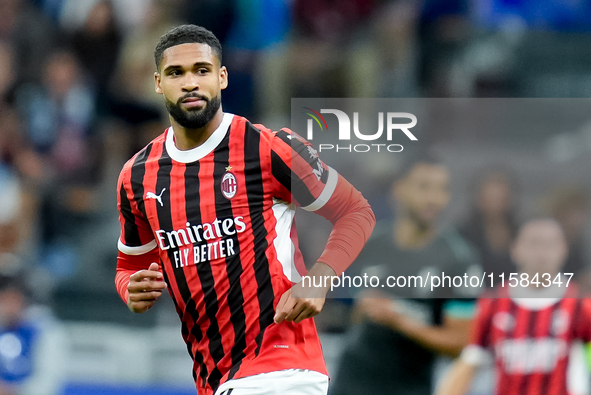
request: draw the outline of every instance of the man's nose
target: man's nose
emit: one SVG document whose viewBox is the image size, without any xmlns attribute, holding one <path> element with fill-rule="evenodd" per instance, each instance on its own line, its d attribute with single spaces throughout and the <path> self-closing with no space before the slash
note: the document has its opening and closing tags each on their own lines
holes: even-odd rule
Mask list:
<svg viewBox="0 0 591 395">
<path fill-rule="evenodd" d="M 185 76 L 182 87 L 183 91 L 190 92 L 194 91 L 199 89 L 199 86 L 197 78 L 193 73 L 187 73 Z"/>
</svg>

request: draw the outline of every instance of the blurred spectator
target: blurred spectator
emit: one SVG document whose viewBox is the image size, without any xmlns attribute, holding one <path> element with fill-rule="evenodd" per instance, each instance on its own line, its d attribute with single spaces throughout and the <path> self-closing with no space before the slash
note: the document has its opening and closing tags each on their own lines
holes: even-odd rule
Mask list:
<svg viewBox="0 0 591 395">
<path fill-rule="evenodd" d="M 469 345 L 462 352 L 461 357 L 457 360 L 437 391 L 437 395 L 465 395 L 477 369 L 490 358 L 489 353 L 493 355 L 497 371 L 494 395 L 525 394 L 533 395 L 564 394 L 579 395 L 588 394 L 588 376 L 567 376 L 567 367 L 570 371 L 569 352 L 575 340 L 591 341 L 591 300 L 583 298 L 573 282 L 566 286 L 567 277 L 559 275 L 568 252 L 565 236 L 559 224 L 553 219 L 537 218 L 527 222 L 521 227 L 511 250 L 511 255 L 521 275 L 533 279 L 538 274 L 539 283 L 532 282 L 527 285 L 522 281 L 519 286 L 500 287 L 478 302 L 478 313 Z"/>
<path fill-rule="evenodd" d="M 324 0 L 296 0 L 293 7 L 294 21 L 294 36 L 289 61 L 289 70 L 288 75 L 291 83 L 292 97 L 346 97 L 348 92 L 347 79 L 347 68 L 351 66 L 346 60 L 347 49 L 358 34 L 362 34 L 368 28 L 370 17 L 376 9 L 376 2 L 372 0 L 348 0 L 344 1 Z"/>
<path fill-rule="evenodd" d="M 14 99 L 14 90 L 16 86 L 16 67 L 14 56 L 14 51 L 12 47 L 9 43 L 0 41 L 0 69 L 3 73 L 0 73 L 0 109 L 6 105 L 11 104 Z"/>
<path fill-rule="evenodd" d="M 48 304 L 53 284 L 51 280 L 44 271 L 35 264 L 36 252 L 33 243 L 35 237 L 34 226 L 38 221 L 37 198 L 34 190 L 21 181 L 18 176 L 17 169 L 2 160 L 0 155 L 0 276 L 18 277 L 36 291 L 32 296 L 37 300 L 42 300 Z M 0 148 L 2 148 L 2 138 L 0 133 Z M 0 123 L 2 120 L 2 115 L 0 115 Z"/>
<path fill-rule="evenodd" d="M 97 91 L 97 99 L 101 112 L 106 112 L 108 103 L 107 92 L 108 84 L 115 69 L 122 41 L 122 37 L 116 23 L 113 6 L 111 0 L 103 0 L 96 3 L 89 13 L 83 26 L 74 33 L 72 40 L 74 51 L 81 64 L 90 75 Z"/>
<path fill-rule="evenodd" d="M 156 108 L 161 108 L 161 98 L 154 92 L 154 76 L 155 68 L 153 43 L 158 41 L 161 35 L 174 26 L 178 24 L 175 9 L 169 6 L 169 0 L 152 0 L 149 5 L 141 23 L 125 37 L 120 54 L 114 82 L 112 86 L 112 93 L 117 100 L 147 106 L 152 105 Z M 118 113 L 116 115 L 126 118 L 126 114 Z M 134 116 L 129 113 L 129 117 Z"/>
<path fill-rule="evenodd" d="M 515 272 L 515 268 L 509 256 L 509 249 L 516 232 L 516 220 L 514 211 L 515 193 L 515 186 L 509 171 L 501 169 L 487 169 L 477 174 L 471 184 L 471 189 L 470 193 L 473 197 L 472 206 L 467 219 L 459 228 L 460 233 L 479 250 L 483 269 L 487 274 L 494 273 L 494 279 L 498 282 L 500 273 L 510 273 Z"/>
<path fill-rule="evenodd" d="M 510 1 L 498 0 L 490 0 L 481 2 L 474 2 L 474 8 L 473 12 L 476 22 L 488 28 L 506 28 L 512 25 L 528 26 L 535 29 L 547 29 L 567 31 L 588 31 L 590 27 L 591 7 L 588 1 L 542 0 L 532 2 L 525 0 L 514 0 Z"/>
<path fill-rule="evenodd" d="M 278 93 L 268 91 L 281 89 L 281 85 L 275 85 L 277 81 L 273 77 L 276 73 L 270 69 L 276 66 L 282 73 L 285 69 L 280 62 L 276 62 L 277 58 L 265 56 L 271 49 L 275 49 L 285 38 L 291 25 L 290 20 L 290 11 L 286 0 L 263 0 L 255 2 L 244 0 L 234 0 L 234 15 L 224 50 L 224 63 L 227 67 L 232 82 L 224 92 L 224 109 L 230 112 L 242 114 L 249 118 L 257 118 L 260 114 L 255 114 L 256 110 L 263 112 L 268 109 L 262 108 L 266 103 L 267 92 L 273 98 Z M 260 80 L 256 80 L 257 73 L 265 75 Z"/>
<path fill-rule="evenodd" d="M 56 331 L 50 315 L 42 307 L 29 304 L 31 303 L 28 287 L 17 277 L 0 276 L 0 395 L 55 395 L 62 379 L 63 369 L 62 358 L 64 344 L 62 336 Z"/>
<path fill-rule="evenodd" d="M 36 340 L 36 331 L 33 325 L 25 320 L 25 314 L 28 302 L 25 289 L 23 284 L 11 277 L 0 277 L 0 395 L 17 395 L 20 384 L 33 374 L 33 351 Z"/>
<path fill-rule="evenodd" d="M 22 189 L 19 180 L 13 172 L 7 166 L 0 166 L 0 187 L 2 192 L 0 194 L 0 276 L 11 276 L 21 272 L 25 269 L 22 262 L 16 255 L 18 252 L 21 231 L 20 226 L 19 215 L 22 211 Z"/>
<path fill-rule="evenodd" d="M 575 278 L 582 281 L 582 276 L 586 277 L 590 277 L 589 268 L 590 263 L 586 254 L 584 231 L 588 224 L 589 214 L 589 195 L 586 189 L 577 185 L 576 187 L 563 187 L 554 189 L 546 199 L 547 212 L 559 222 L 564 231 L 567 242 L 569 246 L 569 253 L 563 268 L 563 273 L 574 273 Z"/>
<path fill-rule="evenodd" d="M 52 246 L 49 251 L 41 250 L 44 261 L 43 265 L 58 277 L 71 274 L 75 264 L 73 246 L 73 238 L 80 233 L 87 215 L 96 209 L 97 201 L 94 197 L 92 189 L 98 180 L 101 149 L 101 144 L 93 140 L 93 131 L 95 115 L 95 99 L 92 90 L 82 76 L 77 60 L 69 50 L 57 49 L 52 54 L 46 64 L 42 83 L 23 85 L 16 93 L 16 102 L 25 124 L 27 142 L 41 161 L 42 174 L 38 188 L 40 195 L 40 240 L 44 247 Z"/>
<path fill-rule="evenodd" d="M 240 0 L 204 0 L 198 1 L 186 0 L 182 0 L 179 9 L 180 11 L 178 15 L 182 17 L 185 22 L 202 26 L 213 32 L 223 46 L 228 37 L 229 32 L 236 16 L 236 3 Z M 267 21 L 275 24 L 275 21 L 269 20 Z"/>
<path fill-rule="evenodd" d="M 46 182 L 57 176 L 83 176 L 80 172 L 89 165 L 90 152 L 88 145 L 88 138 L 90 134 L 94 115 L 95 102 L 93 93 L 87 84 L 83 81 L 77 61 L 73 54 L 67 50 L 60 49 L 53 52 L 44 69 L 42 83 L 24 85 L 17 93 L 17 106 L 25 120 L 28 139 L 32 146 L 44 159 Z"/>
<path fill-rule="evenodd" d="M 372 97 L 376 94 L 380 97 L 419 97 L 418 82 L 418 30 L 420 19 L 421 3 L 410 0 L 403 1 L 385 2 L 377 12 L 371 38 L 367 36 L 362 44 L 358 46 L 355 58 L 351 66 L 358 73 L 349 77 L 349 84 L 356 89 L 351 91 L 353 97 Z M 358 70 L 358 64 L 365 64 L 365 69 Z M 373 48 L 374 53 L 366 53 L 367 48 Z M 373 89 L 368 89 L 368 85 L 374 85 Z M 363 74 L 363 78 L 358 77 Z"/>
<path fill-rule="evenodd" d="M 42 67 L 55 41 L 55 30 L 39 11 L 30 5 L 28 0 L 0 0 L 0 41 L 7 42 L 12 46 L 15 59 L 15 69 L 17 83 L 39 81 L 42 74 Z"/>
<path fill-rule="evenodd" d="M 336 43 L 342 43 L 347 41 L 356 30 L 351 27 L 359 27 L 372 13 L 376 5 L 376 1 L 372 0 L 347 0 L 343 1 L 327 0 L 296 0 L 294 4 L 294 14 L 298 33 L 312 39 Z"/>
<path fill-rule="evenodd" d="M 39 9 L 48 17 L 54 22 L 58 22 L 63 10 L 64 5 L 67 0 L 31 0 L 31 3 L 35 5 Z"/>
<path fill-rule="evenodd" d="M 163 131 L 165 127 L 161 122 L 168 117 L 163 112 L 160 96 L 155 93 L 154 82 L 154 73 L 156 69 L 154 61 L 154 42 L 158 42 L 161 35 L 177 24 L 175 8 L 170 6 L 170 0 L 153 0 L 148 4 L 147 9 L 143 16 L 142 22 L 125 37 L 121 49 L 116 70 L 111 81 L 110 94 L 112 100 L 110 108 L 111 115 L 122 122 L 115 137 L 120 140 L 124 139 L 128 140 L 129 157 Z"/>
<path fill-rule="evenodd" d="M 153 0 L 110 0 L 112 4 L 117 23 L 124 31 L 130 31 L 140 26 L 147 10 Z M 57 1 L 63 1 L 62 9 L 59 20 L 59 24 L 62 29 L 69 32 L 75 31 L 81 28 L 87 20 L 89 14 L 97 3 L 103 0 L 54 0 Z M 175 2 L 179 0 L 166 0 L 170 2 Z"/>
<path fill-rule="evenodd" d="M 402 395 L 431 395 L 432 381 L 435 358 L 439 355 L 457 356 L 468 340 L 468 330 L 474 304 L 472 300 L 448 299 L 434 299 L 438 294 L 429 294 L 429 290 L 418 286 L 391 289 L 392 295 L 373 292 L 360 295 L 356 303 L 356 314 L 362 321 L 359 325 L 352 327 L 332 385 L 332 395 L 394 393 Z M 426 155 L 417 155 L 414 160 L 404 165 L 392 187 L 392 194 L 397 210 L 396 221 L 379 225 L 357 259 L 353 269 L 369 276 L 376 276 L 384 280 L 390 276 L 428 276 L 435 273 L 450 275 L 480 274 L 475 253 L 458 233 L 450 229 L 441 232 L 437 228 L 437 220 L 450 199 L 449 187 L 450 177 L 448 169 L 436 159 Z M 452 297 L 463 297 L 457 289 L 448 290 Z"/>
<path fill-rule="evenodd" d="M 470 36 L 470 26 L 468 22 L 468 0 L 441 1 L 437 0 L 428 0 L 424 2 L 419 28 L 420 46 L 420 56 L 419 73 L 421 85 L 423 89 L 423 97 L 445 97 L 454 96 L 454 92 L 462 82 L 452 79 L 454 64 L 461 53 Z"/>
</svg>

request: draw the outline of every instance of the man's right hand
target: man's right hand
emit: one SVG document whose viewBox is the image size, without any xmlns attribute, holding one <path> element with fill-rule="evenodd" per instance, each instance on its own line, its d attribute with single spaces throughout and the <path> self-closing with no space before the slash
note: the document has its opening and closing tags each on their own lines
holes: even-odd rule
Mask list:
<svg viewBox="0 0 591 395">
<path fill-rule="evenodd" d="M 127 288 L 129 293 L 127 305 L 130 310 L 135 313 L 143 313 L 152 307 L 156 301 L 162 294 L 162 292 L 167 286 L 163 279 L 163 274 L 159 271 L 157 263 L 152 263 L 148 269 L 139 271 L 130 276 L 130 281 Z"/>
</svg>

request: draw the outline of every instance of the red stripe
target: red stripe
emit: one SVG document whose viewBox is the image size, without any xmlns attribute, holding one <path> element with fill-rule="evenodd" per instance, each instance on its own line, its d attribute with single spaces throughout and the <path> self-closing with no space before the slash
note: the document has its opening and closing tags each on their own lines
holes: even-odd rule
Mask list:
<svg viewBox="0 0 591 395">
<path fill-rule="evenodd" d="M 535 322 L 536 322 L 533 335 L 533 339 L 540 339 L 549 336 L 549 331 L 551 324 L 551 320 L 554 305 L 537 312 L 534 316 Z M 526 395 L 542 395 L 542 384 L 544 377 L 546 374 L 542 372 L 536 372 L 531 375 L 529 386 Z"/>
<path fill-rule="evenodd" d="M 515 329 L 510 339 L 514 340 L 527 339 L 528 337 L 530 319 L 532 319 L 532 314 L 530 310 L 517 306 L 517 313 L 515 317 Z M 527 380 L 527 375 L 520 373 L 516 373 L 514 374 L 508 375 L 507 379 L 509 388 L 508 395 L 525 395 L 520 393 L 521 384 L 523 380 Z"/>
<path fill-rule="evenodd" d="M 569 356 L 570 347 L 572 344 L 572 330 L 567 330 L 561 334 L 553 337 L 564 340 L 567 346 L 566 355 L 559 359 L 557 364 L 554 370 L 550 376 L 547 395 L 562 395 L 566 394 L 566 382 L 567 378 L 566 375 Z M 572 327 L 573 320 L 577 318 L 574 315 L 577 303 L 577 299 L 571 298 L 564 298 L 555 307 L 554 312 L 562 310 L 568 313 L 569 319 L 569 327 Z M 553 325 L 548 325 L 548 333 L 550 333 L 551 327 Z"/>
</svg>

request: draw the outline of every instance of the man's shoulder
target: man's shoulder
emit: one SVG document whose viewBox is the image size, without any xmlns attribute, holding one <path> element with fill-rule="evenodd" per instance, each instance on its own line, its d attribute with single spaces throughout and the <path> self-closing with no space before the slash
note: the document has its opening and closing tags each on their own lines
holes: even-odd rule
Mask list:
<svg viewBox="0 0 591 395">
<path fill-rule="evenodd" d="M 133 167 L 143 166 L 150 155 L 153 149 L 160 148 L 164 145 L 168 128 L 164 130 L 164 132 L 155 138 L 151 141 L 128 160 L 124 165 L 121 171 L 122 175 L 126 173 L 131 171 Z"/>
<path fill-rule="evenodd" d="M 278 137 L 289 142 L 290 139 L 304 140 L 303 138 L 289 128 L 287 127 L 283 127 L 276 129 L 271 128 L 265 125 L 258 123 L 251 122 L 250 120 L 242 116 L 234 115 L 234 121 L 232 124 L 232 131 L 244 131 L 244 126 L 242 125 L 247 125 L 246 132 L 251 132 L 258 133 L 265 137 L 271 138 Z"/>
<path fill-rule="evenodd" d="M 241 137 L 246 139 L 256 134 L 255 139 L 263 144 L 258 147 L 261 148 L 265 147 L 265 150 L 269 149 L 274 150 L 288 150 L 292 148 L 296 142 L 302 142 L 309 145 L 305 140 L 287 127 L 283 127 L 276 130 L 260 123 L 253 123 L 245 117 L 234 115 L 234 121 L 232 122 L 231 133 L 235 135 L 241 135 Z"/>
</svg>

